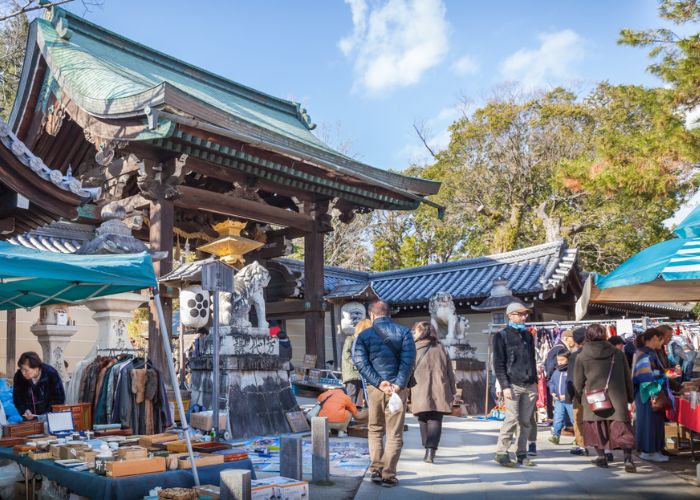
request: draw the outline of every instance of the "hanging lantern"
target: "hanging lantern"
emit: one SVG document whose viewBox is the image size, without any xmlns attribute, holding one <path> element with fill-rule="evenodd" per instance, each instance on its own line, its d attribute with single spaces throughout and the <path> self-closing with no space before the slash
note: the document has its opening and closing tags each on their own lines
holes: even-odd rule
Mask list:
<svg viewBox="0 0 700 500">
<path fill-rule="evenodd" d="M 191 286 L 181 290 L 179 295 L 180 303 L 180 317 L 182 325 L 189 328 L 198 328 L 206 326 L 209 321 L 209 312 L 210 300 L 209 293 L 201 288 L 201 286 Z"/>
</svg>

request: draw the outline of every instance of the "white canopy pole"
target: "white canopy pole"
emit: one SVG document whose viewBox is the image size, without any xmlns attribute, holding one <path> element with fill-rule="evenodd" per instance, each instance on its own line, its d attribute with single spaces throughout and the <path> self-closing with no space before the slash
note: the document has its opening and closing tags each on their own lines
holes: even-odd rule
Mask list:
<svg viewBox="0 0 700 500">
<path fill-rule="evenodd" d="M 179 412 L 181 425 L 185 435 L 186 445 L 192 469 L 195 486 L 200 486 L 199 478 L 191 443 L 189 432 L 189 426 L 187 422 L 178 381 L 173 361 L 173 357 L 163 311 L 162 305 L 157 287 L 152 287 L 152 293 L 158 316 L 159 324 L 159 329 L 161 333 L 168 368 L 170 375 L 171 382 L 176 399 L 176 404 Z"/>
</svg>

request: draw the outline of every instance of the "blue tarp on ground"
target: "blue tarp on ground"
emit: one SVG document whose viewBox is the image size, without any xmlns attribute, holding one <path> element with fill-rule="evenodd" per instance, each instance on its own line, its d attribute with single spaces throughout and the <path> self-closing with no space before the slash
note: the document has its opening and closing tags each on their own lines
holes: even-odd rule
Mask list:
<svg viewBox="0 0 700 500">
<path fill-rule="evenodd" d="M 60 254 L 29 249 L 0 241 L 0 310 L 35 307 L 39 305 L 57 303 L 72 303 L 92 298 L 148 288 L 157 285 L 151 258 L 147 253 L 131 254 L 90 255 Z"/>
</svg>

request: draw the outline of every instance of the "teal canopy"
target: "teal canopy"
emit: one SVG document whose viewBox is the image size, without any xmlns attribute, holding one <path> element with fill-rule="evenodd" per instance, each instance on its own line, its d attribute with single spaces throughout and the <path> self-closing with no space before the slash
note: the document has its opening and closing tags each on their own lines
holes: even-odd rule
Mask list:
<svg viewBox="0 0 700 500">
<path fill-rule="evenodd" d="M 92 298 L 153 287 L 157 284 L 151 258 L 147 253 L 128 254 L 92 255 L 60 254 L 29 249 L 0 241 L 0 310 L 23 308 L 29 309 L 40 305 L 56 303 L 75 303 Z"/>
<path fill-rule="evenodd" d="M 685 239 L 677 238 L 654 245 L 633 256 L 606 276 L 596 276 L 595 285 L 601 290 L 611 288 L 632 286 L 652 282 L 658 279 L 666 281 L 679 281 L 700 280 L 700 238 L 693 238 Z"/>
<path fill-rule="evenodd" d="M 694 208 L 684 220 L 678 224 L 678 225 L 673 231 L 679 238 L 695 238 L 700 237 L 700 204 Z"/>
</svg>

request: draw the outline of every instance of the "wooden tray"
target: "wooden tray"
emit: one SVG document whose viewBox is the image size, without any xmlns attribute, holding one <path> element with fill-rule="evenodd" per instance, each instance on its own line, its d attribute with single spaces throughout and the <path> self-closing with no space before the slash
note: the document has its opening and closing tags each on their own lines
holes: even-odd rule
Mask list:
<svg viewBox="0 0 700 500">
<path fill-rule="evenodd" d="M 21 445 L 25 444 L 27 440 L 26 438 L 19 437 L 11 438 L 13 437 L 10 437 L 6 438 L 0 438 L 0 447 L 13 447 L 17 445 Z"/>
<path fill-rule="evenodd" d="M 170 442 L 179 440 L 177 434 L 163 433 L 162 434 L 148 435 L 143 437 L 139 439 L 139 445 L 146 448 L 149 448 L 158 443 L 163 443 Z"/>
<path fill-rule="evenodd" d="M 193 443 L 192 446 L 193 451 L 208 453 L 216 451 L 220 451 L 230 449 L 233 447 L 227 443 L 215 442 L 204 442 L 202 443 Z"/>
<path fill-rule="evenodd" d="M 15 424 L 10 424 L 3 427 L 2 435 L 8 437 L 24 437 L 39 434 L 44 434 L 44 426 L 43 422 L 35 422 L 29 421 Z"/>
</svg>

